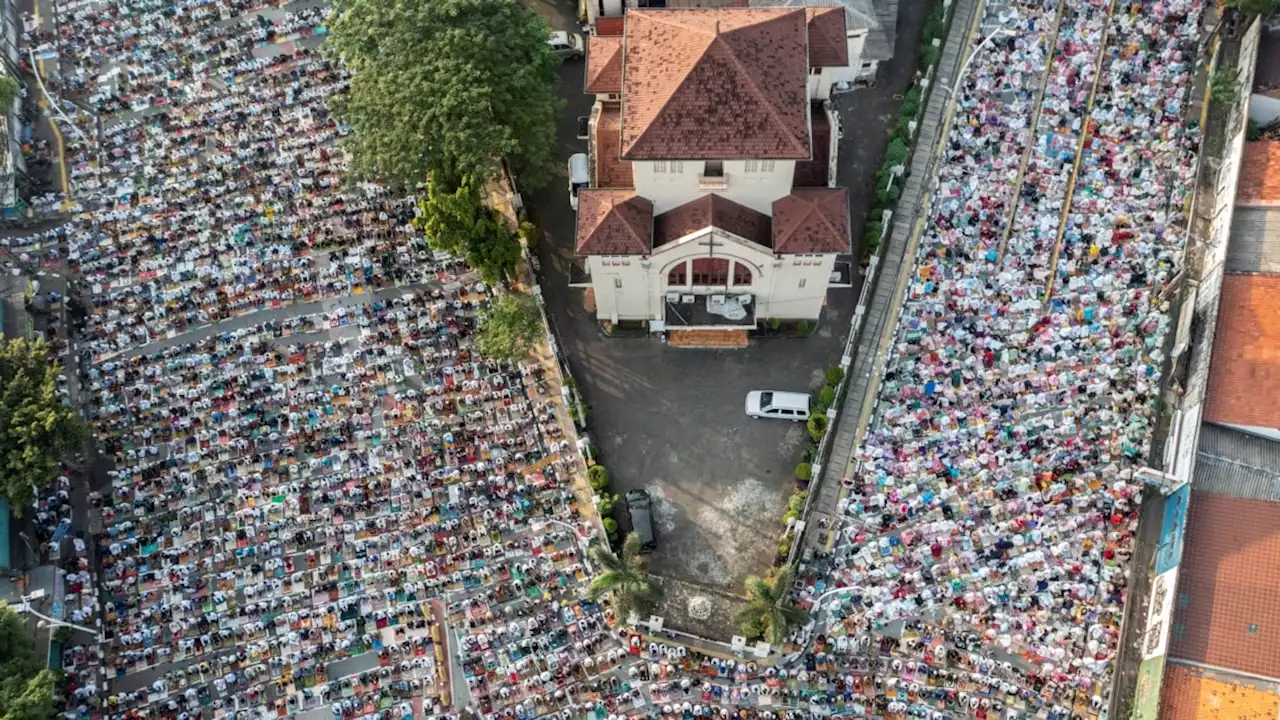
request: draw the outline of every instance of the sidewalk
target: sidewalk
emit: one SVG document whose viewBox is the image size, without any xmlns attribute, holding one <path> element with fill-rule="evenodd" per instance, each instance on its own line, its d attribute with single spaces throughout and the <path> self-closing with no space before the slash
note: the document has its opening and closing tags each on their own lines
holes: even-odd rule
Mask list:
<svg viewBox="0 0 1280 720">
<path fill-rule="evenodd" d="M 809 527 L 825 527 L 826 531 L 805 533 L 806 548 L 826 552 L 834 542 L 839 521 L 838 504 L 844 492 L 842 481 L 852 475 L 855 451 L 870 421 L 876 385 L 871 379 L 879 373 L 891 339 L 901 300 L 899 279 L 904 263 L 912 265 L 919 222 L 923 221 L 923 206 L 932 184 L 939 139 L 946 129 L 949 93 L 930 90 L 921 123 L 921 129 L 911 160 L 911 171 L 898 204 L 900 218 L 894 218 L 892 233 L 882 254 L 868 293 L 867 313 L 850 368 L 851 382 L 838 421 L 830 459 L 824 468 L 818 497 L 812 509 Z M 969 49 L 974 21 L 980 11 L 980 0 L 956 0 L 957 4 L 939 64 L 936 84 L 948 84 L 953 81 Z"/>
</svg>

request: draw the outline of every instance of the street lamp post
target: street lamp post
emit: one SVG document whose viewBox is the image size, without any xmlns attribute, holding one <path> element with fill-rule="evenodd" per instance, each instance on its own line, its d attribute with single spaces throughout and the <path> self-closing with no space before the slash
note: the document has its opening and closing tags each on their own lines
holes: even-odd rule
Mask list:
<svg viewBox="0 0 1280 720">
<path fill-rule="evenodd" d="M 50 629 L 63 626 L 92 634 L 97 642 L 101 642 L 101 633 L 96 629 L 68 622 L 48 616 L 34 609 L 31 605 L 31 601 L 42 599 L 45 595 L 44 590 L 38 590 L 30 594 L 22 596 L 22 611 L 42 620 L 39 625 Z"/>
<path fill-rule="evenodd" d="M 996 37 L 1008 37 L 1018 34 L 1007 25 L 1018 20 L 1019 16 L 1016 10 L 1011 9 L 1006 13 L 1001 13 L 999 17 L 999 26 L 989 33 L 967 57 L 958 72 L 952 85 L 943 87 L 951 98 L 959 91 L 959 85 L 966 75 L 970 64 L 976 56 L 980 54 Z"/>
</svg>

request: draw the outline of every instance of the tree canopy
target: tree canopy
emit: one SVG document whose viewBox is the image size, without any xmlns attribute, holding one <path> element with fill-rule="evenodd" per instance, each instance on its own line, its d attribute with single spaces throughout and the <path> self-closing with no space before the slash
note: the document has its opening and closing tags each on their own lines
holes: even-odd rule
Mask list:
<svg viewBox="0 0 1280 720">
<path fill-rule="evenodd" d="M 488 282 L 493 284 L 510 278 L 521 257 L 521 247 L 518 239 L 496 211 L 482 204 L 478 185 L 468 177 L 453 186 L 434 172 L 425 193 L 419 202 L 420 215 L 415 220 L 416 226 L 423 232 L 432 248 L 462 257 Z"/>
<path fill-rule="evenodd" d="M 626 623 L 633 612 L 640 617 L 645 617 L 659 604 L 663 595 L 663 588 L 646 570 L 645 558 L 640 554 L 641 541 L 638 535 L 630 533 L 624 542 L 621 555 L 615 554 L 607 545 L 596 543 L 587 550 L 591 559 L 597 566 L 599 574 L 593 579 L 588 588 L 588 597 L 593 601 L 609 593 L 615 618 L 621 623 Z"/>
<path fill-rule="evenodd" d="M 55 717 L 55 699 L 56 677 L 36 655 L 33 638 L 23 618 L 8 605 L 0 604 L 0 720 L 48 720 Z"/>
<path fill-rule="evenodd" d="M 346 142 L 356 176 L 411 188 L 426 180 L 431 170 L 446 169 L 454 175 L 487 178 L 496 174 L 498 158 L 506 157 L 526 188 L 542 187 L 552 176 L 556 116 L 561 104 L 557 94 L 559 61 L 548 44 L 549 28 L 541 18 L 515 0 L 431 0 L 427 2 L 403 2 L 399 0 L 335 0 L 325 49 L 354 72 L 348 92 L 332 101 L 336 112 L 354 130 Z"/>
<path fill-rule="evenodd" d="M 57 397 L 57 377 L 63 367 L 51 357 L 50 348 L 41 340 L 12 339 L 0 341 L 0 494 L 9 499 L 13 512 L 20 513 L 34 501 L 33 485 L 38 491 L 48 487 L 59 472 L 59 462 L 69 454 L 83 448 L 87 433 L 73 411 Z"/>
<path fill-rule="evenodd" d="M 1225 0 L 1224 4 L 1230 7 L 1235 7 L 1240 11 L 1249 15 L 1256 15 L 1265 16 L 1270 15 L 1280 9 L 1280 0 Z"/>
<path fill-rule="evenodd" d="M 0 108 L 7 112 L 14 100 L 18 98 L 21 93 L 21 88 L 16 79 L 8 75 L 4 75 L 0 77 Z"/>
<path fill-rule="evenodd" d="M 482 355 L 495 360 L 514 361 L 524 358 L 545 334 L 536 299 L 528 293 L 514 291 L 505 293 L 496 300 L 482 318 L 476 347 Z"/>
<path fill-rule="evenodd" d="M 763 579 L 757 576 L 749 576 L 745 583 L 748 600 L 745 608 L 737 613 L 736 619 L 747 638 L 763 638 L 772 645 L 779 646 L 785 641 L 788 631 L 805 619 L 806 613 L 787 602 L 786 596 L 791 585 L 792 569 L 788 564 L 776 570 L 770 577 Z"/>
</svg>

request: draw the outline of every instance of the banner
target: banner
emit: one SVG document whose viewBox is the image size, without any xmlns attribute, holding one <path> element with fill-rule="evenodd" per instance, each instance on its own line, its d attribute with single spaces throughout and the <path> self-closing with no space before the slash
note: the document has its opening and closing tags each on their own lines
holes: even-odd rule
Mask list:
<svg viewBox="0 0 1280 720">
<path fill-rule="evenodd" d="M 1153 582 L 1149 604 L 1147 620 L 1142 641 L 1143 659 L 1148 660 L 1165 654 L 1167 647 L 1169 624 L 1173 608 L 1178 570 L 1175 568 L 1157 576 Z"/>
<path fill-rule="evenodd" d="M 1189 505 L 1191 484 L 1187 483 L 1166 498 L 1165 502 L 1155 563 L 1155 571 L 1158 576 L 1178 567 L 1182 556 L 1187 514 Z"/>
<path fill-rule="evenodd" d="M 1158 720 L 1160 694 L 1162 677 L 1166 658 L 1162 655 L 1142 662 L 1139 667 L 1135 696 L 1130 720 Z"/>
</svg>

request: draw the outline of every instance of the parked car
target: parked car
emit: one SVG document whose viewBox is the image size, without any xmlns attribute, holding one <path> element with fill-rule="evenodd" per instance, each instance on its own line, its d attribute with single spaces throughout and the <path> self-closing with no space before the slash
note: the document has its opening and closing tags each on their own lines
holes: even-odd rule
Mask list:
<svg viewBox="0 0 1280 720">
<path fill-rule="evenodd" d="M 638 535 L 641 541 L 641 553 L 647 553 L 656 549 L 656 540 L 654 534 L 651 513 L 651 500 L 647 492 L 643 490 L 633 490 L 626 493 L 625 497 L 631 525 L 631 531 Z"/>
<path fill-rule="evenodd" d="M 564 59 L 571 60 L 580 60 L 584 57 L 585 45 L 583 38 L 580 34 L 559 31 L 551 33 L 548 41 L 555 54 Z"/>
<path fill-rule="evenodd" d="M 580 190 L 588 188 L 590 183 L 589 164 L 588 156 L 584 153 L 578 153 L 571 156 L 568 161 L 567 173 L 568 179 L 568 187 L 571 207 L 576 211 L 578 207 L 578 194 Z"/>
<path fill-rule="evenodd" d="M 807 421 L 810 416 L 810 394 L 781 391 L 753 391 L 748 393 L 745 404 L 746 414 L 754 418 L 766 418 L 790 420 L 794 422 Z"/>
</svg>

